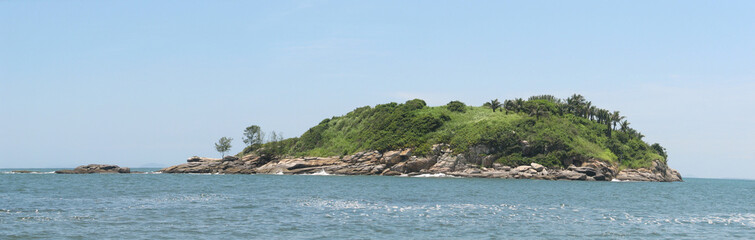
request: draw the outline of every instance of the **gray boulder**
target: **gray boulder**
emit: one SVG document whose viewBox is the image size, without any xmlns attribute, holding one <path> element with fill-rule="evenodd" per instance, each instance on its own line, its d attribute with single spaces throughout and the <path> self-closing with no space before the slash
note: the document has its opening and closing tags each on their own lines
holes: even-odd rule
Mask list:
<svg viewBox="0 0 755 240">
<path fill-rule="evenodd" d="M 531 163 L 531 165 L 529 166 L 533 167 L 531 168 L 538 172 L 542 171 L 544 168 L 544 166 L 540 164 L 536 163 Z"/>
<path fill-rule="evenodd" d="M 564 170 L 556 174 L 556 179 L 563 180 L 585 180 L 587 179 L 587 175 L 577 172 L 569 170 Z"/>
</svg>

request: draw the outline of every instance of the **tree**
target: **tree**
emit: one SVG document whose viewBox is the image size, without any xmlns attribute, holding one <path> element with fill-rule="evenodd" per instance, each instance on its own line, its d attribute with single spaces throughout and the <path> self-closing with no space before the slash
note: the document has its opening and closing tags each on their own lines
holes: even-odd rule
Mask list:
<svg viewBox="0 0 755 240">
<path fill-rule="evenodd" d="M 462 113 L 466 111 L 466 106 L 463 102 L 459 101 L 450 101 L 446 106 L 449 111 L 456 112 L 462 112 Z"/>
<path fill-rule="evenodd" d="M 243 142 L 249 146 L 253 145 L 262 144 L 264 140 L 264 133 L 262 132 L 260 127 L 256 125 L 254 125 L 247 127 L 244 131 L 244 133 Z"/>
<path fill-rule="evenodd" d="M 609 126 L 610 129 L 610 124 L 609 124 L 610 120 L 610 112 L 609 114 L 608 110 L 602 109 L 598 109 L 596 110 L 596 114 L 595 116 L 598 123 L 609 125 Z"/>
<path fill-rule="evenodd" d="M 549 101 L 556 104 L 561 104 L 562 102 L 562 100 L 552 95 L 535 95 L 537 96 L 532 96 L 528 99 L 529 101 L 538 100 L 544 100 Z"/>
<path fill-rule="evenodd" d="M 274 131 L 273 130 L 270 134 L 270 139 L 267 141 L 274 143 L 279 142 L 283 140 L 283 136 L 282 133 L 277 133 Z"/>
<path fill-rule="evenodd" d="M 517 98 L 513 100 L 513 103 L 515 110 L 516 108 L 516 112 L 520 112 L 524 110 L 524 106 L 525 102 L 522 98 Z"/>
<path fill-rule="evenodd" d="M 493 111 L 493 112 L 497 111 L 495 110 L 501 107 L 501 104 L 498 99 L 494 99 L 496 100 L 491 100 L 488 105 L 488 107 L 490 107 Z"/>
<path fill-rule="evenodd" d="M 224 157 L 224 153 L 228 151 L 232 147 L 230 143 L 234 139 L 226 137 L 223 137 L 219 139 L 218 143 L 215 143 L 215 147 L 217 151 L 221 153 L 221 157 Z"/>
<path fill-rule="evenodd" d="M 542 117 L 548 116 L 549 112 L 541 105 L 537 105 L 537 107 L 533 108 L 530 114 L 530 116 L 535 116 L 537 120 L 539 120 L 541 116 Z"/>
<path fill-rule="evenodd" d="M 667 158 L 667 154 L 666 149 L 659 144 L 657 143 L 655 143 L 651 145 L 651 148 L 654 150 L 666 160 Z"/>
<path fill-rule="evenodd" d="M 503 106 L 506 112 L 507 115 L 509 111 L 515 111 L 516 113 L 516 107 L 514 101 L 510 100 L 505 100 Z"/>
<path fill-rule="evenodd" d="M 620 123 L 625 117 L 626 116 L 621 116 L 619 111 L 615 111 L 611 114 L 610 119 L 610 121 L 613 125 L 613 129 L 615 130 L 618 123 Z"/>
<path fill-rule="evenodd" d="M 626 133 L 629 128 L 629 124 L 630 124 L 627 120 L 623 120 L 625 121 L 621 122 L 621 131 Z"/>
<path fill-rule="evenodd" d="M 588 113 L 589 114 L 589 118 L 591 121 L 595 119 L 594 118 L 597 113 L 598 108 L 594 106 L 590 106 Z"/>
<path fill-rule="evenodd" d="M 580 116 L 585 105 L 586 100 L 585 99 L 582 95 L 577 94 L 573 94 L 571 97 L 567 98 L 567 104 L 569 112 L 575 115 Z"/>
</svg>

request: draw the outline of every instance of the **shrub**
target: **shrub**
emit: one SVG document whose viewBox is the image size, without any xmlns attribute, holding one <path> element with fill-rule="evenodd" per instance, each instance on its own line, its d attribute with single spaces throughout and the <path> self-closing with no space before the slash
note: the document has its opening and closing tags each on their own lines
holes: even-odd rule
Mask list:
<svg viewBox="0 0 755 240">
<path fill-rule="evenodd" d="M 457 101 L 450 101 L 446 106 L 449 111 L 454 112 L 459 112 L 463 113 L 466 112 L 466 106 L 463 102 Z"/>
</svg>

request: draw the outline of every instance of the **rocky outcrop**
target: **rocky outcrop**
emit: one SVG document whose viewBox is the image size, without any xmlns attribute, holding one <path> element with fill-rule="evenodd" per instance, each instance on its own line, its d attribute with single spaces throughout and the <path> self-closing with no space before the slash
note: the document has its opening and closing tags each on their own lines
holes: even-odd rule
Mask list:
<svg viewBox="0 0 755 240">
<path fill-rule="evenodd" d="M 126 167 L 120 167 L 116 165 L 94 164 L 87 165 L 83 165 L 76 168 L 72 170 L 61 170 L 55 171 L 55 173 L 62 174 L 80 174 L 103 173 L 131 173 L 130 169 Z"/>
<path fill-rule="evenodd" d="M 412 149 L 403 149 L 381 153 L 377 151 L 367 151 L 340 157 L 306 157 L 275 159 L 249 155 L 241 158 L 227 156 L 222 159 L 215 159 L 195 157 L 189 158 L 186 163 L 159 170 L 164 173 L 202 173 L 247 174 L 255 173 L 268 174 L 309 174 L 322 173 L 344 175 L 384 175 L 389 176 L 400 175 L 411 176 L 423 174 L 443 174 L 462 177 L 560 180 L 607 181 L 615 179 L 637 181 L 681 181 L 681 177 L 675 170 L 668 168 L 665 162 L 655 161 L 652 169 L 632 169 L 619 172 L 616 167 L 608 163 L 593 159 L 583 159 L 575 162 L 566 169 L 558 168 L 549 168 L 536 163 L 519 166 L 507 166 L 493 162 L 494 156 L 488 154 L 490 149 L 476 146 L 469 154 L 454 154 L 448 145 L 438 144 L 432 147 L 432 152 L 425 156 L 412 156 Z"/>
<path fill-rule="evenodd" d="M 187 162 L 207 162 L 220 160 L 222 159 L 208 158 L 201 157 L 195 156 L 194 156 L 187 159 Z"/>
<path fill-rule="evenodd" d="M 160 170 L 160 172 L 167 173 L 214 173 L 237 174 L 251 174 L 256 173 L 255 168 L 261 166 L 260 162 L 262 158 L 254 156 L 246 156 L 240 159 L 233 156 L 227 156 L 222 159 L 206 158 L 195 157 L 187 158 L 187 163 L 179 165 L 168 167 Z"/>
<path fill-rule="evenodd" d="M 652 181 L 667 182 L 682 181 L 682 178 L 679 172 L 673 169 L 669 168 L 667 164 L 659 160 L 654 160 L 651 168 L 627 169 L 620 171 L 616 177 L 617 180 L 626 181 Z"/>
</svg>

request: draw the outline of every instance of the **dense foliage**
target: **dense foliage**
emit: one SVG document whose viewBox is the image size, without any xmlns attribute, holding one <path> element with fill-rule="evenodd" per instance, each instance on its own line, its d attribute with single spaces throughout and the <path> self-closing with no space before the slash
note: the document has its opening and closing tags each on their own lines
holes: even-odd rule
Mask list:
<svg viewBox="0 0 755 240">
<path fill-rule="evenodd" d="M 410 147 L 415 149 L 414 154 L 428 154 L 433 144 L 448 143 L 456 153 L 464 153 L 476 146 L 486 146 L 497 157 L 497 161 L 509 165 L 519 165 L 534 162 L 553 167 L 565 167 L 569 162 L 595 158 L 630 168 L 649 167 L 655 159 L 666 161 L 666 150 L 658 144 L 649 145 L 642 140 L 644 136 L 629 126 L 629 122 L 617 111 L 611 112 L 594 106 L 580 95 L 575 94 L 564 101 L 550 95 L 533 96 L 526 100 L 521 99 L 505 100 L 502 105 L 496 98 L 480 107 L 470 107 L 458 101 L 453 101 L 442 107 L 428 107 L 423 100 L 415 99 L 402 104 L 392 103 L 361 107 L 343 116 L 325 119 L 299 137 L 266 143 L 260 148 L 272 154 L 302 156 L 330 156 L 345 155 L 365 150 L 385 151 Z M 252 149 L 246 149 L 242 154 L 247 154 Z"/>
<path fill-rule="evenodd" d="M 456 112 L 466 112 L 466 104 L 460 101 L 450 101 L 446 106 L 449 111 Z"/>
</svg>

